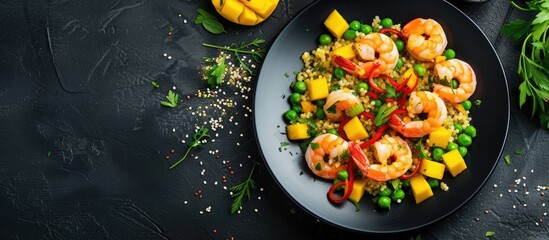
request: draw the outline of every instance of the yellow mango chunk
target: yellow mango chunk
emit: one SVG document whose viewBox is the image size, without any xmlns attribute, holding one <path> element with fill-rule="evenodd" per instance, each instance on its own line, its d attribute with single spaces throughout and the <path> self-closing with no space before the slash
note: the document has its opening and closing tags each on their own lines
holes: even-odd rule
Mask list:
<svg viewBox="0 0 549 240">
<path fill-rule="evenodd" d="M 448 152 L 442 155 L 442 157 L 443 161 L 451 175 L 455 177 L 467 168 L 466 164 L 463 158 L 457 149 Z"/>
<path fill-rule="evenodd" d="M 317 106 L 312 103 L 309 101 L 301 101 L 300 103 L 302 110 L 303 113 L 314 112 L 317 110 Z"/>
<path fill-rule="evenodd" d="M 238 22 L 238 18 L 240 15 L 244 10 L 244 4 L 238 0 L 225 0 L 223 5 L 222 6 L 220 13 L 222 16 L 233 22 Z"/>
<path fill-rule="evenodd" d="M 442 148 L 446 148 L 447 145 L 451 136 L 451 132 L 445 128 L 443 127 L 439 127 L 434 131 L 430 133 L 429 138 L 429 145 L 434 146 L 432 145 L 437 146 Z"/>
<path fill-rule="evenodd" d="M 329 94 L 329 89 L 328 85 L 327 80 L 326 78 L 319 78 L 314 80 L 310 80 L 307 84 L 307 89 L 309 90 L 309 94 L 310 98 L 312 101 L 326 98 Z"/>
<path fill-rule="evenodd" d="M 341 38 L 341 37 L 345 31 L 349 28 L 349 25 L 347 21 L 340 15 L 338 11 L 334 9 L 327 18 L 324 22 L 324 24 L 332 35 L 337 38 Z"/>
<path fill-rule="evenodd" d="M 348 138 L 349 139 L 353 141 L 356 140 L 361 140 L 366 138 L 369 136 L 367 132 L 362 123 L 357 116 L 355 116 L 349 121 L 347 123 L 343 128 L 344 131 Z"/>
<path fill-rule="evenodd" d="M 440 56 L 436 56 L 435 59 L 435 63 L 439 63 L 445 61 L 446 59 L 446 57 L 441 55 Z"/>
<path fill-rule="evenodd" d="M 417 75 L 416 74 L 413 69 L 414 68 L 408 68 L 410 69 L 406 70 L 404 74 L 399 78 L 398 82 L 401 83 L 407 78 L 410 78 L 406 84 L 409 88 L 413 88 L 415 86 L 418 79 Z"/>
<path fill-rule="evenodd" d="M 272 14 L 276 8 L 280 0 L 212 0 L 212 3 L 217 12 L 222 16 L 228 20 L 235 23 L 243 25 L 250 26 L 256 25 L 262 22 Z"/>
<path fill-rule="evenodd" d="M 420 170 L 419 168 L 419 173 L 423 174 L 425 176 L 441 180 L 443 177 L 445 169 L 445 165 L 441 163 L 429 160 L 422 160 L 421 163 Z"/>
<path fill-rule="evenodd" d="M 410 179 L 410 184 L 412 191 L 416 204 L 418 204 L 432 196 L 433 196 L 433 193 L 431 188 L 426 180 L 423 175 L 419 174 L 416 174 L 415 176 Z"/>
<path fill-rule="evenodd" d="M 348 44 L 348 45 L 343 46 L 332 51 L 332 56 L 334 55 L 338 55 L 349 60 L 353 60 L 356 56 L 356 55 L 352 47 L 352 44 Z"/>
<path fill-rule="evenodd" d="M 308 133 L 309 128 L 308 124 L 304 124 L 299 123 L 299 124 L 286 125 L 287 136 L 289 140 L 298 140 L 307 139 L 311 137 Z"/>
<path fill-rule="evenodd" d="M 353 184 L 353 188 L 352 192 L 349 197 L 349 199 L 356 203 L 357 203 L 360 201 L 364 194 L 365 190 L 366 180 L 362 179 L 356 179 Z"/>
<path fill-rule="evenodd" d="M 239 23 L 240 23 L 243 25 L 252 25 L 256 23 L 258 19 L 257 15 L 253 11 L 248 8 L 244 8 L 243 11 L 238 18 Z"/>
</svg>

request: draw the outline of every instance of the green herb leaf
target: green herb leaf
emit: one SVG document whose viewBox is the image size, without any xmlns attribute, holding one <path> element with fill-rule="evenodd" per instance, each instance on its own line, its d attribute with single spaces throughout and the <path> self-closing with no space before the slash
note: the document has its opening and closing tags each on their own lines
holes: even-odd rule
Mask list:
<svg viewBox="0 0 549 240">
<path fill-rule="evenodd" d="M 175 163 L 169 167 L 170 170 L 174 168 L 178 165 L 185 160 L 188 155 L 193 148 L 200 147 L 202 146 L 202 142 L 205 138 L 209 138 L 210 137 L 208 134 L 209 129 L 205 127 L 201 127 L 200 129 L 195 132 L 192 136 L 193 140 L 192 142 L 188 144 L 188 148 L 186 152 L 182 158 Z"/>
<path fill-rule="evenodd" d="M 261 48 L 266 41 L 259 38 L 257 38 L 248 43 L 244 42 L 238 45 L 233 43 L 229 46 L 222 46 L 205 43 L 202 44 L 203 46 L 211 48 L 221 49 L 225 51 L 229 51 L 234 53 L 238 60 L 240 65 L 253 77 L 254 73 L 248 65 L 240 56 L 241 54 L 245 54 L 249 56 L 258 64 L 265 55 L 265 49 Z"/>
<path fill-rule="evenodd" d="M 314 150 L 319 148 L 320 147 L 318 143 L 311 143 L 310 145 L 311 149 L 313 149 Z"/>
<path fill-rule="evenodd" d="M 236 197 L 231 205 L 231 212 L 232 214 L 237 213 L 241 207 L 245 196 L 249 200 L 251 197 L 251 189 L 255 188 L 255 183 L 253 179 L 252 180 L 252 175 L 255 167 L 255 163 L 248 177 L 245 181 L 237 185 L 230 188 L 229 190 L 232 194 L 232 197 Z"/>
<path fill-rule="evenodd" d="M 526 36 L 530 28 L 530 23 L 525 21 L 521 19 L 517 19 L 503 26 L 500 31 L 505 35 L 511 37 L 513 40 L 518 41 Z"/>
<path fill-rule="evenodd" d="M 514 153 L 517 155 L 524 155 L 524 153 L 523 152 L 519 150 L 515 150 Z"/>
<path fill-rule="evenodd" d="M 509 154 L 507 154 L 504 158 L 505 161 L 507 165 L 510 165 L 511 163 L 511 159 Z"/>
<path fill-rule="evenodd" d="M 397 178 L 393 180 L 392 179 L 391 184 L 394 190 L 396 190 L 400 188 L 400 184 L 401 182 L 399 178 Z"/>
<path fill-rule="evenodd" d="M 485 235 L 487 237 L 491 237 L 495 235 L 495 232 L 491 231 L 487 231 Z"/>
<path fill-rule="evenodd" d="M 150 84 L 155 88 L 159 88 L 160 87 L 159 84 L 154 81 L 151 81 Z"/>
<path fill-rule="evenodd" d="M 173 108 L 177 106 L 178 104 L 179 99 L 179 95 L 178 94 L 173 92 L 174 91 L 169 90 L 168 94 L 166 97 L 166 99 L 169 101 L 160 101 L 160 104 L 164 106 Z"/>
<path fill-rule="evenodd" d="M 383 104 L 379 109 L 374 121 L 374 122 L 376 126 L 380 126 L 387 122 L 389 119 L 389 115 L 399 107 L 395 105 L 394 105 L 390 107 L 387 106 L 387 104 Z"/>
<path fill-rule="evenodd" d="M 216 34 L 220 34 L 226 32 L 223 25 L 220 23 L 216 17 L 203 9 L 199 8 L 195 11 L 197 11 L 199 15 L 195 18 L 194 23 L 198 25 L 202 25 L 205 29 L 211 33 Z"/>
</svg>

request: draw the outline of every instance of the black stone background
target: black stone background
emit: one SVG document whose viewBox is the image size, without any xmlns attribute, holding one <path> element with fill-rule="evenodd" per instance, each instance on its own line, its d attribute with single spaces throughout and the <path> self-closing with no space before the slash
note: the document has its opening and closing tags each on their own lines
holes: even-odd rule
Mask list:
<svg viewBox="0 0 549 240">
<path fill-rule="evenodd" d="M 222 19 L 228 33 L 214 36 L 192 22 L 199 6 L 214 13 L 210 1 L 186 0 L 128 0 L 124 1 L 24 0 L 16 1 L 0 0 L 0 239 L 229 239 L 348 239 L 355 238 L 408 239 L 419 236 L 423 239 L 483 239 L 486 231 L 494 231 L 496 239 L 548 239 L 547 197 L 535 190 L 537 186 L 548 185 L 549 132 L 541 128 L 536 119 L 530 120 L 530 108 L 518 109 L 518 98 L 520 79 L 516 73 L 520 47 L 498 32 L 502 25 L 517 17 L 526 18 L 532 16 L 512 8 L 507 0 L 494 0 L 480 4 L 463 3 L 455 0 L 450 1 L 476 22 L 494 46 L 505 68 L 511 95 L 511 118 L 508 139 L 502 155 L 511 154 L 512 162 L 509 167 L 502 159 L 485 186 L 468 204 L 448 217 L 434 224 L 414 231 L 391 235 L 366 235 L 345 231 L 317 220 L 298 207 L 282 191 L 262 164 L 253 135 L 251 112 L 244 116 L 246 106 L 252 107 L 252 97 L 230 96 L 239 105 L 229 110 L 214 142 L 209 141 L 204 148 L 193 151 L 198 158 L 190 158 L 173 171 L 168 171 L 165 156 L 182 157 L 193 128 L 219 113 L 209 109 L 207 118 L 189 114 L 188 107 L 206 106 L 213 100 L 194 97 L 196 91 L 207 88 L 200 78 L 200 69 L 204 57 L 215 57 L 218 51 L 202 47 L 200 43 L 226 44 L 251 40 L 257 36 L 272 41 L 281 29 L 302 9 L 313 1 L 282 0 L 270 19 L 255 27 L 242 27 Z M 240 214 L 230 215 L 229 210 L 232 199 L 223 186 L 230 187 L 245 179 L 255 162 L 259 163 L 253 175 L 257 185 Z M 173 85 L 184 99 L 180 107 L 173 109 L 161 107 L 158 103 Z M 150 86 L 151 80 L 160 83 L 159 90 Z M 525 155 L 514 155 L 515 150 L 523 151 Z M 201 189 L 203 198 L 194 196 Z M 167 36 L 171 25 L 174 35 Z M 169 61 L 163 53 L 173 57 Z M 228 176 L 224 184 L 221 176 Z"/>
</svg>

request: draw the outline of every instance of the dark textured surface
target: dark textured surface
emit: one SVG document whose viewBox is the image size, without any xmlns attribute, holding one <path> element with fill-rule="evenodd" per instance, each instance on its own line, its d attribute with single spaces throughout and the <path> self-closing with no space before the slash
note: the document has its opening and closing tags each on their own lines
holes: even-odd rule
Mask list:
<svg viewBox="0 0 549 240">
<path fill-rule="evenodd" d="M 173 171 L 168 171 L 165 157 L 174 148 L 173 158 L 180 158 L 187 148 L 181 141 L 186 140 L 196 124 L 200 125 L 209 118 L 189 114 L 187 108 L 207 105 L 212 99 L 190 98 L 175 109 L 162 108 L 158 103 L 173 85 L 182 96 L 192 95 L 206 86 L 200 79 L 201 58 L 215 56 L 217 51 L 201 47 L 202 42 L 221 44 L 248 41 L 256 37 L 272 40 L 288 21 L 312 1 L 282 1 L 271 18 L 257 27 L 241 27 L 223 20 L 228 33 L 219 36 L 210 34 L 192 23 L 198 6 L 214 12 L 209 1 L 39 1 L 1 1 L 0 8 L 0 239 L 207 239 L 345 239 L 362 237 L 397 238 L 408 239 L 419 234 L 424 239 L 480 239 L 488 231 L 494 231 L 497 238 L 520 239 L 548 239 L 547 196 L 542 196 L 535 187 L 548 184 L 549 132 L 540 128 L 536 120 L 530 120 L 529 109 L 518 109 L 518 86 L 520 82 L 516 70 L 519 49 L 511 40 L 500 35 L 499 28 L 511 19 L 529 16 L 510 8 L 509 1 L 495 0 L 480 4 L 453 3 L 475 21 L 491 41 L 500 57 L 507 74 L 511 99 L 511 118 L 509 136 L 503 153 L 513 157 L 510 167 L 502 159 L 486 185 L 468 204 L 447 218 L 428 227 L 397 235 L 371 236 L 347 232 L 318 221 L 300 209 L 283 193 L 263 166 L 259 165 L 254 173 L 257 187 L 239 215 L 230 215 L 229 210 L 232 198 L 223 186 L 230 187 L 246 178 L 254 162 L 262 163 L 253 136 L 252 121 L 245 109 L 253 101 L 236 95 L 230 97 L 238 103 L 224 118 L 226 127 L 218 131 L 219 136 L 196 152 L 197 159 L 190 158 Z M 159 82 L 160 89 L 151 88 L 150 81 Z M 173 37 L 166 35 L 171 25 L 174 29 Z M 525 156 L 513 155 L 515 150 L 523 151 Z M 202 190 L 203 198 L 195 196 L 197 190 Z M 164 56 L 164 52 L 173 57 L 170 61 Z M 228 182 L 222 183 L 222 176 L 227 176 Z"/>
</svg>

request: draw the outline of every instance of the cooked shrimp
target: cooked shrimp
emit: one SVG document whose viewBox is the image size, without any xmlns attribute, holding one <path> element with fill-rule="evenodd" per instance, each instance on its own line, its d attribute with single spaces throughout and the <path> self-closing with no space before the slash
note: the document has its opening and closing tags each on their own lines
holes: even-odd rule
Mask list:
<svg viewBox="0 0 549 240">
<path fill-rule="evenodd" d="M 372 147 L 374 152 L 375 157 L 379 163 L 370 164 L 366 177 L 367 177 L 373 180 L 382 182 L 398 178 L 407 172 L 410 168 L 413 162 L 411 150 L 407 143 L 401 138 L 397 136 L 393 137 L 391 136 L 387 136 L 374 143 Z M 389 163 L 389 159 L 393 160 Z"/>
<path fill-rule="evenodd" d="M 348 143 L 340 137 L 336 135 L 327 133 L 320 135 L 313 139 L 313 140 L 308 147 L 305 154 L 305 159 L 308 166 L 315 175 L 327 179 L 335 179 L 340 170 L 346 169 L 346 163 L 342 163 L 341 161 L 345 161 L 348 157 Z"/>
<path fill-rule="evenodd" d="M 448 43 L 446 36 L 442 27 L 439 23 L 432 19 L 416 18 L 408 23 L 402 28 L 402 32 L 408 39 L 406 44 L 406 48 L 410 54 L 410 55 L 419 60 L 424 61 L 432 60 L 443 53 Z"/>
<path fill-rule="evenodd" d="M 326 99 L 326 102 L 324 106 L 324 110 L 327 118 L 333 121 L 340 121 L 343 115 L 345 110 L 356 105 L 361 104 L 360 100 L 357 96 L 353 94 L 351 90 L 345 89 L 337 90 L 330 93 Z"/>
<path fill-rule="evenodd" d="M 476 76 L 473 70 L 469 64 L 461 60 L 457 59 L 451 59 L 439 63 L 435 65 L 434 70 L 435 74 L 438 75 L 439 79 L 445 79 L 448 81 L 455 79 L 459 82 L 459 86 L 455 89 L 451 89 L 453 88 L 439 84 L 434 84 L 433 91 L 439 94 L 440 97 L 452 103 L 460 103 L 468 99 L 474 92 L 476 88 Z"/>
<path fill-rule="evenodd" d="M 354 45 L 354 49 L 357 54 L 359 59 L 358 63 L 353 62 L 342 57 L 336 55 L 332 57 L 333 62 L 349 73 L 359 77 L 360 78 L 376 77 L 382 74 L 389 74 L 395 67 L 398 61 L 399 54 L 396 46 L 393 40 L 385 34 L 375 33 L 371 33 L 359 39 L 358 39 Z"/>
<path fill-rule="evenodd" d="M 404 136 L 404 137 L 415 138 L 424 136 L 432 132 L 443 124 L 447 117 L 447 110 L 443 100 L 436 94 L 428 91 L 419 91 L 411 93 L 408 101 L 407 112 L 414 114 L 427 113 L 427 119 L 412 121 L 406 123 L 396 115 L 391 115 L 391 119 L 389 121 L 389 126 Z"/>
</svg>

